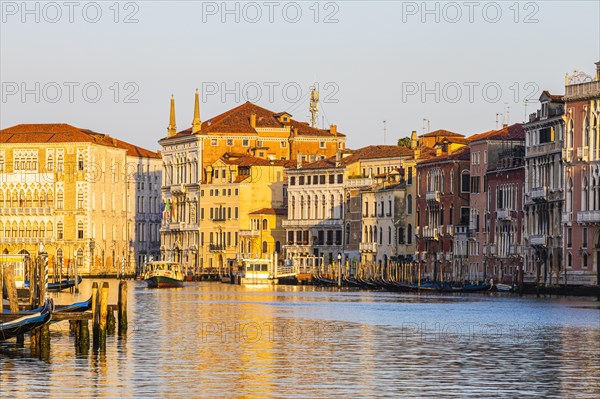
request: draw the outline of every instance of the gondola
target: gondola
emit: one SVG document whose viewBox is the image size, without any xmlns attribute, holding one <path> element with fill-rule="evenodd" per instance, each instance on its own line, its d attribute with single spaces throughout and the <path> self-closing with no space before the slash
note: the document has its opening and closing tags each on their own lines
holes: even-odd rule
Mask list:
<svg viewBox="0 0 600 399">
<path fill-rule="evenodd" d="M 53 303 L 50 298 L 40 310 L 34 313 L 24 313 L 18 312 L 24 316 L 8 322 L 0 322 L 0 341 L 3 341 L 31 331 L 36 328 L 43 326 L 51 320 L 53 309 Z"/>
<path fill-rule="evenodd" d="M 478 292 L 487 291 L 492 287 L 488 284 L 465 284 L 463 287 L 463 292 Z"/>
<path fill-rule="evenodd" d="M 48 291 L 51 292 L 59 292 L 65 289 L 71 288 L 75 286 L 75 279 L 66 279 L 68 280 L 63 280 L 59 282 L 52 283 L 48 283 Z M 28 280 L 27 279 L 24 283 L 23 287 L 25 288 L 29 288 L 30 284 Z M 82 281 L 82 276 L 79 276 L 77 280 L 79 285 Z"/>
</svg>

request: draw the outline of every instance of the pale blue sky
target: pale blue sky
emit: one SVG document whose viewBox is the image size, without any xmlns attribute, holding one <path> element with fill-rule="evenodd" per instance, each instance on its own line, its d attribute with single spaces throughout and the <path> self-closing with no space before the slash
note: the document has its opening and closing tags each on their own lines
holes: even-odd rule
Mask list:
<svg viewBox="0 0 600 399">
<path fill-rule="evenodd" d="M 277 111 L 289 110 L 297 120 L 308 120 L 307 88 L 315 81 L 321 83 L 322 114 L 326 124 L 338 124 L 338 130 L 348 135 L 348 146 L 353 148 L 383 141 L 383 120 L 387 121 L 387 144 L 415 130 L 422 132 L 423 118 L 429 119 L 431 129 L 447 129 L 468 135 L 495 128 L 496 114 L 510 106 L 510 122 L 524 121 L 524 100 L 530 93 L 535 100 L 544 88 L 562 95 L 565 73 L 578 69 L 592 75 L 600 54 L 600 7 L 598 1 L 578 2 L 512 2 L 476 2 L 471 23 L 465 2 L 426 4 L 433 13 L 423 15 L 422 2 L 321 2 L 316 24 L 314 2 L 275 2 L 272 24 L 269 20 L 269 8 L 261 0 L 250 6 L 238 2 L 239 23 L 235 22 L 236 13 L 223 15 L 221 2 L 172 2 L 148 1 L 121 3 L 117 24 L 111 2 L 99 2 L 102 15 L 96 24 L 83 18 L 95 19 L 95 9 L 84 1 L 74 9 L 73 22 L 69 22 L 68 8 L 61 6 L 61 19 L 55 24 L 56 10 L 39 5 L 39 13 L 22 14 L 21 2 L 3 2 L 0 35 L 0 79 L 2 83 L 0 103 L 0 128 L 20 123 L 63 122 L 103 132 L 151 149 L 159 148 L 157 140 L 166 135 L 170 94 L 175 94 L 179 130 L 191 125 L 195 87 L 219 88 L 216 94 L 207 95 L 200 108 L 203 121 L 237 105 L 234 93 L 221 98 L 223 84 L 234 91 L 238 81 L 240 102 L 256 96 L 256 86 L 263 92 L 256 104 Z M 90 81 L 88 96 L 94 97 L 94 87 L 102 88 L 102 95 L 97 103 L 86 102 L 81 88 Z M 21 98 L 23 85 L 35 91 L 35 81 L 40 83 L 38 104 L 33 93 Z M 487 97 L 495 97 L 499 87 L 502 95 L 495 104 L 485 98 L 484 85 L 488 88 Z M 66 82 L 76 82 L 72 104 Z M 296 87 L 301 87 L 304 95 L 300 102 L 294 100 Z M 424 85 L 433 91 L 422 101 L 420 91 Z M 303 11 L 298 23 L 291 23 L 297 8 Z M 130 12 L 138 22 L 126 24 L 123 20 Z M 334 23 L 324 23 L 325 16 L 333 13 Z M 251 24 L 259 8 L 263 18 Z M 497 8 L 503 12 L 496 23 L 488 22 L 495 19 Z M 125 103 L 127 93 L 138 103 Z M 473 102 L 469 101 L 469 85 L 473 87 Z M 269 85 L 274 85 L 273 98 L 269 98 Z M 532 102 L 527 109 L 531 113 L 538 105 Z M 62 87 L 61 97 L 57 97 L 56 86 Z M 457 97 L 456 88 L 461 87 L 462 97 Z M 242 92 L 244 86 L 255 91 Z M 534 23 L 524 23 L 527 16 Z"/>
</svg>

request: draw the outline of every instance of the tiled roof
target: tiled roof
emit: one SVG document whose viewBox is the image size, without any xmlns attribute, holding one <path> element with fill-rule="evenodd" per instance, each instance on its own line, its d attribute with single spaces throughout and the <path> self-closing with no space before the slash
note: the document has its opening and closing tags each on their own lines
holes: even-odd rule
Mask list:
<svg viewBox="0 0 600 399">
<path fill-rule="evenodd" d="M 544 94 L 551 100 L 554 101 L 564 102 L 563 97 L 565 96 L 563 95 L 557 95 L 549 93 L 549 91 L 545 90 L 541 93 Z"/>
<path fill-rule="evenodd" d="M 56 143 L 85 142 L 98 144 L 127 150 L 127 155 L 132 156 L 152 158 L 160 158 L 160 154 L 114 138 L 106 134 L 98 133 L 91 130 L 78 128 L 68 124 L 60 123 L 56 124 L 22 124 L 13 126 L 0 131 L 0 143 L 29 143 L 33 144 L 40 143 Z"/>
<path fill-rule="evenodd" d="M 464 135 L 457 133 L 441 129 L 431 132 L 430 132 L 420 136 L 421 137 L 426 137 L 449 136 L 457 136 L 464 137 Z"/>
<path fill-rule="evenodd" d="M 287 215 L 287 210 L 284 208 L 263 208 L 249 213 L 249 215 Z"/>
<path fill-rule="evenodd" d="M 280 166 L 287 166 L 291 163 L 287 160 L 273 160 L 265 159 L 245 154 L 229 153 L 225 153 L 220 159 L 225 163 L 230 165 L 245 166 L 269 166 L 273 165 Z M 292 163 L 296 163 L 293 160 Z"/>
<path fill-rule="evenodd" d="M 225 133 L 241 133 L 256 134 L 256 130 L 250 125 L 250 114 L 256 114 L 256 128 L 282 128 L 289 126 L 297 128 L 299 136 L 311 136 L 328 137 L 335 136 L 329 130 L 313 128 L 308 123 L 296 121 L 292 119 L 288 122 L 280 122 L 278 117 L 285 113 L 277 113 L 259 106 L 250 102 L 247 102 L 212 118 L 208 119 L 202 123 L 201 130 L 196 134 Z M 174 137 L 180 137 L 193 134 L 191 127 L 176 134 Z M 345 135 L 339 132 L 335 135 L 345 138 Z"/>
<path fill-rule="evenodd" d="M 346 156 L 341 156 L 339 168 L 352 164 L 360 160 L 364 160 L 395 157 L 412 157 L 414 153 L 413 150 L 406 147 L 394 145 L 372 145 L 354 150 L 344 150 L 341 154 L 351 154 Z M 336 156 L 331 157 L 308 163 L 303 163 L 301 169 L 323 169 L 336 168 Z"/>
<path fill-rule="evenodd" d="M 466 139 L 471 143 L 483 140 L 525 140 L 525 132 L 521 124 L 517 123 L 503 128 L 498 130 L 492 130 L 482 133 L 471 136 Z"/>
<path fill-rule="evenodd" d="M 427 164 L 432 164 L 440 162 L 459 160 L 470 160 L 470 148 L 467 146 L 465 146 L 449 154 L 443 153 L 441 155 L 432 157 L 428 159 L 424 159 L 418 162 L 418 165 Z"/>
</svg>

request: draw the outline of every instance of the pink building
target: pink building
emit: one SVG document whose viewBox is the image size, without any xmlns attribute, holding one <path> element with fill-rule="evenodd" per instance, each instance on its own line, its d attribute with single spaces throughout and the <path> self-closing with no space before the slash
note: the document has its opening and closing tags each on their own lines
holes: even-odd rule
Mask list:
<svg viewBox="0 0 600 399">
<path fill-rule="evenodd" d="M 595 77 L 590 79 L 580 73 L 567 78 L 564 99 L 565 103 L 566 147 L 563 151 L 563 159 L 565 166 L 566 197 L 565 208 L 562 219 L 564 228 L 564 262 L 566 266 L 563 277 L 569 285 L 593 285 L 599 283 L 600 247 L 600 62 L 598 62 Z"/>
</svg>

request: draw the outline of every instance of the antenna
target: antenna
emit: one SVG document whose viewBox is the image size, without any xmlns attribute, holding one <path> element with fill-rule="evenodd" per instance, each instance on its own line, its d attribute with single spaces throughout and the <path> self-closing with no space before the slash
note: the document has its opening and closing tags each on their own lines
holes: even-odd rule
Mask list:
<svg viewBox="0 0 600 399">
<path fill-rule="evenodd" d="M 386 130 L 387 132 L 386 125 L 386 120 L 383 120 L 383 144 L 386 145 Z"/>
<path fill-rule="evenodd" d="M 510 116 L 510 106 L 505 101 L 505 114 L 503 118 L 503 126 L 504 124 L 508 125 L 509 124 Z"/>
<path fill-rule="evenodd" d="M 318 109 L 319 93 L 316 87 L 316 82 L 310 89 L 310 98 L 309 111 L 311 115 L 311 125 L 313 128 L 317 128 L 318 122 Z"/>
<path fill-rule="evenodd" d="M 423 132 L 426 133 L 430 132 L 430 120 L 425 118 L 422 119 L 423 123 Z M 425 131 L 425 122 L 427 122 L 427 131 Z"/>
</svg>

